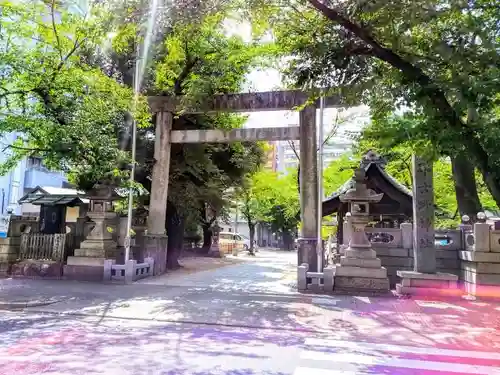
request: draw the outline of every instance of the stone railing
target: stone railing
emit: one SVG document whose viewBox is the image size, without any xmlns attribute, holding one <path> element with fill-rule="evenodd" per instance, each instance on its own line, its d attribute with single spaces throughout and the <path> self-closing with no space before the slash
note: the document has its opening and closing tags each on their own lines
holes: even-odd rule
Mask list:
<svg viewBox="0 0 500 375">
<path fill-rule="evenodd" d="M 500 230 L 495 230 L 491 228 L 490 224 L 484 223 L 475 223 L 472 230 L 465 230 L 463 233 L 463 245 L 461 249 L 466 251 L 487 252 L 496 252 L 500 253 Z"/>
<path fill-rule="evenodd" d="M 153 275 L 154 265 L 154 258 L 146 258 L 144 263 L 139 263 L 135 260 L 130 260 L 125 264 L 116 264 L 114 260 L 105 260 L 104 265 L 104 270 L 103 281 L 122 281 L 126 283 L 133 282 L 146 277 Z"/>
<path fill-rule="evenodd" d="M 459 257 L 461 261 L 460 280 L 463 284 L 466 292 L 475 296 L 498 298 L 500 287 L 500 230 L 492 229 L 488 223 L 474 223 L 472 230 L 468 229 L 464 231 L 464 248 L 459 253 Z"/>
<path fill-rule="evenodd" d="M 496 230 L 486 223 L 479 222 L 472 225 L 468 224 L 462 224 L 459 229 L 435 230 L 435 251 L 437 271 L 455 275 L 459 277 L 459 282 L 463 287 L 464 291 L 472 295 L 498 298 L 500 294 L 500 230 Z M 402 223 L 399 229 L 366 227 L 366 233 L 383 267 L 387 268 L 387 274 L 392 285 L 399 282 L 398 271 L 405 270 L 413 270 L 414 265 L 413 242 L 413 228 L 411 223 Z M 337 250 L 341 256 L 349 242 L 351 234 L 349 226 L 344 222 L 344 244 L 340 245 Z M 298 267 L 303 277 L 310 277 L 307 269 Z"/>
</svg>

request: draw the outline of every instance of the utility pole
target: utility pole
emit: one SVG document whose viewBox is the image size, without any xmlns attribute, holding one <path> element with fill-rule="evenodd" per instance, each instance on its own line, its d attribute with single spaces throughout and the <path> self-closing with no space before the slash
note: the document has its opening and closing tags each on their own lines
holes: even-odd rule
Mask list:
<svg viewBox="0 0 500 375">
<path fill-rule="evenodd" d="M 318 171 L 318 216 L 318 230 L 317 253 L 317 260 L 318 268 L 317 272 L 322 272 L 323 268 L 323 254 L 322 231 L 322 213 L 323 191 L 323 153 L 324 131 L 324 110 L 325 106 L 324 95 L 324 89 L 321 89 L 320 98 L 320 114 L 319 119 L 318 140 L 319 144 L 318 151 L 318 161 L 317 165 Z"/>
</svg>

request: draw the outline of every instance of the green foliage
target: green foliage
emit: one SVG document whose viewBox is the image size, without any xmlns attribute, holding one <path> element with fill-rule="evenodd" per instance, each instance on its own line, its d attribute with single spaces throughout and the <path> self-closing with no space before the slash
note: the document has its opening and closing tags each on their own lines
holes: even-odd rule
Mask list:
<svg viewBox="0 0 500 375">
<path fill-rule="evenodd" d="M 67 12 L 62 5 L 30 3 L 14 4 L 2 0 L 1 40 L 0 72 L 0 135 L 16 131 L 22 135 L 9 149 L 11 157 L 3 164 L 4 170 L 12 168 L 18 160 L 28 155 L 40 156 L 48 167 L 65 171 L 73 183 L 87 190 L 98 180 L 109 179 L 121 181 L 128 176 L 131 122 L 134 117 L 139 125 L 137 182 L 134 187 L 138 194 L 144 193 L 141 184 L 149 188 L 154 146 L 153 130 L 145 98 L 140 95 L 134 103 L 132 89 L 138 46 L 144 43 L 143 20 L 148 17 L 148 4 L 141 0 L 124 3 L 105 2 L 92 5 L 92 14 L 82 17 Z M 179 22 L 180 9 L 175 4 L 158 10 L 156 25 L 148 60 L 143 62 L 144 73 L 141 91 L 150 95 L 183 95 L 187 104 L 196 104 L 214 93 L 238 92 L 250 67 L 261 62 L 265 47 L 224 35 L 223 23 L 226 15 L 223 9 L 219 12 L 206 12 L 195 22 Z M 201 207 L 208 207 L 222 215 L 228 204 L 227 190 L 240 183 L 244 175 L 258 169 L 263 157 L 262 144 L 235 143 L 230 145 L 220 144 L 176 145 L 172 147 L 169 199 L 183 217 L 198 222 Z M 241 127 L 246 118 L 235 114 L 212 114 L 189 115 L 180 112 L 174 121 L 173 129 L 231 129 Z"/>
<path fill-rule="evenodd" d="M 359 166 L 359 161 L 353 158 L 353 155 L 349 153 L 345 153 L 339 158 L 333 161 L 324 169 L 323 174 L 323 187 L 325 198 L 331 195 L 335 192 L 347 181 L 353 176 L 353 170 Z"/>
<path fill-rule="evenodd" d="M 270 224 L 273 230 L 277 232 L 290 233 L 294 231 L 298 224 L 298 214 L 300 210 L 300 206 L 297 187 L 297 172 L 285 175 L 281 175 L 273 171 L 262 170 L 247 178 L 245 182 L 238 191 L 237 195 L 239 202 L 239 208 L 242 214 L 250 225 L 254 225 L 258 222 L 264 222 Z"/>
<path fill-rule="evenodd" d="M 403 142 L 410 140 L 419 151 L 451 157 L 464 151 L 480 171 L 497 204 L 500 204 L 500 157 L 498 128 L 500 124 L 499 109 L 500 56 L 498 52 L 500 39 L 499 27 L 500 8 L 487 1 L 414 1 L 392 2 L 380 1 L 364 2 L 354 1 L 331 2 L 290 0 L 251 0 L 249 6 L 258 18 L 266 18 L 283 56 L 290 56 L 285 72 L 291 84 L 300 87 L 331 87 L 332 92 L 341 93 L 347 102 L 363 102 L 370 104 L 373 120 L 387 124 L 394 120 L 394 112 L 401 109 L 407 112 L 402 121 L 396 120 L 404 130 L 397 137 Z"/>
<path fill-rule="evenodd" d="M 211 95 L 240 91 L 247 72 L 260 61 L 260 46 L 245 42 L 239 37 L 228 37 L 224 31 L 225 12 L 207 15 L 196 23 L 180 23 L 173 25 L 162 46 L 163 55 L 155 69 L 156 75 L 154 92 L 166 95 L 183 95 L 183 103 L 186 108 L 201 103 Z M 229 201 L 225 196 L 224 192 L 242 183 L 243 176 L 256 171 L 262 162 L 263 150 L 261 144 L 236 142 L 232 144 L 197 144 L 176 146 L 172 151 L 169 199 L 185 214 L 196 211 L 208 204 L 214 213 L 221 216 L 228 207 Z M 190 115 L 181 110 L 173 124 L 173 129 L 231 129 L 241 127 L 246 119 L 243 115 L 227 113 Z M 203 221 L 210 220 L 203 214 Z"/>
<path fill-rule="evenodd" d="M 89 188 L 97 181 L 122 175 L 120 166 L 128 162 L 128 154 L 118 148 L 117 134 L 121 127 L 134 116 L 141 126 L 148 123 L 147 104 L 142 97 L 132 111 L 133 94 L 130 89 L 121 85 L 98 70 L 82 61 L 80 52 L 100 45 L 105 35 L 106 27 L 104 15 L 97 6 L 93 14 L 85 18 L 70 13 L 57 3 L 47 4 L 36 2 L 13 3 L 3 0 L 0 3 L 2 10 L 0 25 L 0 135 L 11 133 L 21 134 L 15 144 L 5 146 L 10 158 L 1 166 L 3 174 L 23 157 L 34 155 L 42 158 L 47 167 L 68 172 L 70 177 L 80 188 Z"/>
</svg>

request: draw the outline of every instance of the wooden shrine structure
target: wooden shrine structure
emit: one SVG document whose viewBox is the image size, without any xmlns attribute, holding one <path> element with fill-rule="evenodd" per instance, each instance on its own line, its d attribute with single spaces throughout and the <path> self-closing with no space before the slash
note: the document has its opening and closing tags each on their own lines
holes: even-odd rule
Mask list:
<svg viewBox="0 0 500 375">
<path fill-rule="evenodd" d="M 412 216 L 412 192 L 396 180 L 385 171 L 385 160 L 379 155 L 371 150 L 364 155 L 359 166 L 365 170 L 367 188 L 375 191 L 375 193 L 383 193 L 384 195 L 381 201 L 372 205 L 370 211 L 374 221 L 378 221 L 378 225 L 386 227 L 397 227 L 399 223 L 411 220 Z M 342 243 L 343 237 L 343 228 L 342 224 L 345 216 L 348 211 L 348 204 L 340 201 L 340 196 L 344 194 L 349 190 L 353 188 L 355 183 L 354 178 L 351 178 L 340 188 L 322 203 L 323 213 L 323 217 L 337 213 L 338 228 L 337 233 L 337 239 L 338 243 Z"/>
</svg>

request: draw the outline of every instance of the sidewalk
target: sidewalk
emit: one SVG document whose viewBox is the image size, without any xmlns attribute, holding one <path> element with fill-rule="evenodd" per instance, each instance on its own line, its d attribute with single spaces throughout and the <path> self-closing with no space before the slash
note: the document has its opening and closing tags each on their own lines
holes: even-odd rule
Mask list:
<svg viewBox="0 0 500 375">
<path fill-rule="evenodd" d="M 15 309 L 47 305 L 68 300 L 94 300 L 102 298 L 107 298 L 112 295 L 118 298 L 129 298 L 146 293 L 160 294 L 165 292 L 165 287 L 159 288 L 146 288 L 139 282 L 129 285 L 125 285 L 118 283 L 100 283 L 57 280 L 7 279 L 0 279 L 0 308 Z M 182 268 L 168 273 L 157 278 L 143 279 L 142 282 L 156 284 L 155 279 L 163 279 L 162 285 L 176 287 L 175 282 L 187 277 L 191 277 L 197 273 L 210 272 L 223 267 L 232 266 L 244 262 L 243 258 L 230 257 L 224 258 L 192 257 L 188 257 L 180 260 Z"/>
</svg>

